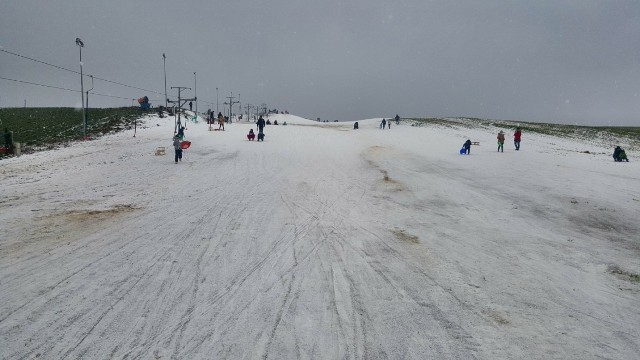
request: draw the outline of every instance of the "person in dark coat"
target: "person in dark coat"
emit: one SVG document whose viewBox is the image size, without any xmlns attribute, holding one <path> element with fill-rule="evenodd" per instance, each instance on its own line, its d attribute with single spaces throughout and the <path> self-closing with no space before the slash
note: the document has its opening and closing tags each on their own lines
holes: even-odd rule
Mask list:
<svg viewBox="0 0 640 360">
<path fill-rule="evenodd" d="M 175 152 L 175 163 L 177 164 L 182 158 L 182 154 L 181 141 L 177 134 L 174 138 L 173 144 Z"/>
<path fill-rule="evenodd" d="M 353 129 L 358 129 L 359 127 L 358 122 L 355 122 L 354 125 Z"/>
<path fill-rule="evenodd" d="M 470 154 L 470 150 L 472 143 L 470 139 L 468 139 L 463 145 L 463 149 L 465 150 L 465 154 L 469 155 Z"/>
<path fill-rule="evenodd" d="M 258 141 L 260 140 L 264 140 L 264 135 L 263 130 L 266 125 L 265 121 L 261 115 L 256 123 L 258 131 Z"/>
<path fill-rule="evenodd" d="M 614 150 L 613 157 L 615 162 L 629 161 L 626 154 L 625 150 L 620 147 L 621 146 L 616 146 L 616 147 Z"/>
<path fill-rule="evenodd" d="M 396 125 L 399 125 L 400 118 L 398 114 L 395 116 L 395 119 Z"/>
</svg>

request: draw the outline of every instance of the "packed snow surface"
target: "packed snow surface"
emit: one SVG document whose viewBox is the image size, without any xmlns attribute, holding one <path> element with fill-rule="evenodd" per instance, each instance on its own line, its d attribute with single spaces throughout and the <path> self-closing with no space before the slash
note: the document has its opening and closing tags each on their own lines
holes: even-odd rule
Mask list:
<svg viewBox="0 0 640 360">
<path fill-rule="evenodd" d="M 433 125 L 416 127 L 404 122 L 381 131 L 378 119 L 363 120 L 355 131 L 352 123 L 320 123 L 288 115 L 272 115 L 269 120 L 289 125 L 267 125 L 265 142 L 247 141 L 246 134 L 254 121 L 225 124 L 225 131 L 211 131 L 205 121 L 187 122 L 186 139 L 193 143 L 176 165 L 171 147 L 175 118 L 147 117 L 144 127 L 98 139 L 0 161 L 0 359 L 40 358 L 246 359 L 638 359 L 640 352 L 640 158 L 631 151 L 629 163 L 614 163 L 610 146 L 524 132 L 520 152 L 510 142 L 514 129 L 489 129 Z M 496 152 L 496 133 L 505 130 L 507 138 L 504 153 Z M 466 138 L 479 142 L 466 157 L 458 152 Z M 155 155 L 157 147 L 166 147 L 166 155 Z"/>
</svg>

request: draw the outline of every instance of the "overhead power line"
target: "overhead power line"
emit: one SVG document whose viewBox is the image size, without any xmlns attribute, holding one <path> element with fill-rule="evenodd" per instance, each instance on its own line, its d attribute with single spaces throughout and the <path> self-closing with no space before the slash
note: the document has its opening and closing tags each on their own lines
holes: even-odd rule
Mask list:
<svg viewBox="0 0 640 360">
<path fill-rule="evenodd" d="M 58 89 L 75 92 L 81 92 L 78 90 L 76 90 L 65 88 L 49 85 L 42 84 L 25 81 L 13 79 L 8 78 L 0 77 L 0 79 L 5 80 L 34 85 L 45 87 Z"/>
<path fill-rule="evenodd" d="M 80 92 L 80 90 L 71 89 L 55 86 L 37 83 L 26 81 L 1 77 L 0 79 L 5 80 L 32 85 L 62 90 L 74 92 Z M 116 98 L 131 100 L 136 100 L 137 98 L 117 96 L 115 95 L 106 94 L 90 92 L 90 94 L 97 96 Z M 150 99 L 153 101 L 161 101 L 158 99 Z"/>
<path fill-rule="evenodd" d="M 80 72 L 52 64 L 26 56 L 5 50 L 6 49 L 0 49 L 0 51 L 19 57 L 49 66 L 76 74 L 80 74 Z M 96 80 L 99 80 L 114 84 L 131 88 L 163 95 L 164 93 L 142 88 L 137 87 L 98 77 L 94 76 L 93 78 Z M 91 75 L 87 74 L 86 77 Z"/>
</svg>

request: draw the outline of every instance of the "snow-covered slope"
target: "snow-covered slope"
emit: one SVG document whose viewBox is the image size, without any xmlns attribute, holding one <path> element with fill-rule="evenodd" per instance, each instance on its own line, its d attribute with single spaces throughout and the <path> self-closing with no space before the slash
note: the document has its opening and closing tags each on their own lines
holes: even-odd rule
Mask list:
<svg viewBox="0 0 640 360">
<path fill-rule="evenodd" d="M 353 123 L 320 123 L 289 115 L 274 115 L 269 119 L 288 126 L 267 126 L 265 142 L 248 142 L 245 135 L 254 123 L 240 122 L 226 125 L 226 131 L 210 131 L 206 122 L 188 123 L 185 137 L 193 143 L 180 164 L 174 164 L 171 146 L 174 118 L 149 118 L 134 138 L 131 131 L 0 162 L 0 358 L 166 358 L 199 359 L 246 358 L 292 358 L 575 359 L 598 358 L 636 359 L 640 350 L 640 281 L 640 225 L 640 165 L 634 152 L 629 163 L 613 163 L 609 149 L 592 143 L 524 133 L 520 152 L 508 140 L 503 154 L 496 152 L 494 131 L 461 127 L 391 125 L 391 129 L 379 130 L 379 119 L 359 121 L 360 130 L 353 130 Z M 481 142 L 466 157 L 457 153 L 466 138 Z M 153 155 L 159 146 L 166 147 L 167 155 Z"/>
</svg>

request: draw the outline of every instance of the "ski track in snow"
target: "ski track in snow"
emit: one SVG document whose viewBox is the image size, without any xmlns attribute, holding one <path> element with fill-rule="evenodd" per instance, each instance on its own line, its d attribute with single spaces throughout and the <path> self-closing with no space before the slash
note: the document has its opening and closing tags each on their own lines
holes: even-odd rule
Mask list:
<svg viewBox="0 0 640 360">
<path fill-rule="evenodd" d="M 274 115 L 289 126 L 267 126 L 265 142 L 247 142 L 245 135 L 253 123 L 228 123 L 226 131 L 209 131 L 206 123 L 187 123 L 186 138 L 192 142 L 181 163 L 174 165 L 171 144 L 173 118 L 148 118 L 134 139 L 130 131 L 0 162 L 0 225 L 0 359 L 60 358 L 319 359 L 542 359 L 637 358 L 640 348 L 640 283 L 640 225 L 640 168 L 632 151 L 630 163 L 613 164 L 607 150 L 592 143 L 524 133 L 521 152 L 514 152 L 507 142 L 504 153 L 494 152 L 495 134 L 488 130 L 438 126 L 412 127 L 405 123 L 387 130 L 378 129 L 378 119 L 360 121 L 359 131 L 344 123 L 318 123 L 288 115 Z M 482 142 L 467 157 L 456 154 L 466 137 Z M 157 146 L 167 147 L 166 156 L 153 156 Z"/>
</svg>

